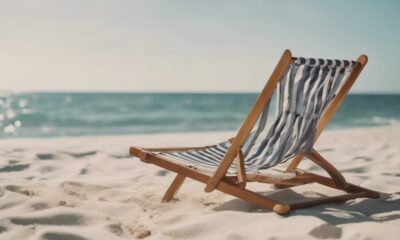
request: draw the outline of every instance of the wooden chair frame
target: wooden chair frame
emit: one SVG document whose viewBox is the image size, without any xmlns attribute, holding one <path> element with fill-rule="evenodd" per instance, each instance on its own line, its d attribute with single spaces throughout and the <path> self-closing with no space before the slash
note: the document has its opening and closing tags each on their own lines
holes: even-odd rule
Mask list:
<svg viewBox="0 0 400 240">
<path fill-rule="evenodd" d="M 151 163 L 177 173 L 177 175 L 163 197 L 162 201 L 167 202 L 171 201 L 174 195 L 179 189 L 183 182 L 188 177 L 206 184 L 204 192 L 210 192 L 216 189 L 226 193 L 250 202 L 264 208 L 270 209 L 279 214 L 286 214 L 292 209 L 296 209 L 308 207 L 324 203 L 336 201 L 345 201 L 360 197 L 379 198 L 380 194 L 378 192 L 348 183 L 340 172 L 324 158 L 314 149 L 309 153 L 302 152 L 296 155 L 285 171 L 295 173 L 296 177 L 286 180 L 273 178 L 260 175 L 246 176 L 245 166 L 242 158 L 241 148 L 263 109 L 263 107 L 272 96 L 284 72 L 293 60 L 290 50 L 285 50 L 267 83 L 258 97 L 249 114 L 241 126 L 235 137 L 230 139 L 231 145 L 215 172 L 211 176 L 197 170 L 177 164 L 163 157 L 151 153 L 151 151 L 178 151 L 193 150 L 205 148 L 209 146 L 199 147 L 177 148 L 146 148 L 130 147 L 130 154 L 139 158 L 146 163 Z M 330 187 L 345 191 L 342 195 L 330 197 L 324 197 L 304 202 L 287 204 L 246 189 L 246 182 L 254 182 L 252 181 L 274 184 L 275 187 L 282 188 L 290 187 L 315 182 Z M 317 127 L 317 132 L 314 141 L 316 141 L 335 113 L 366 64 L 368 60 L 366 55 L 360 55 L 357 60 L 357 64 L 339 92 L 322 116 Z M 305 156 L 323 169 L 329 174 L 330 178 L 296 169 Z M 237 168 L 237 176 L 226 176 L 227 171 L 236 158 Z"/>
</svg>

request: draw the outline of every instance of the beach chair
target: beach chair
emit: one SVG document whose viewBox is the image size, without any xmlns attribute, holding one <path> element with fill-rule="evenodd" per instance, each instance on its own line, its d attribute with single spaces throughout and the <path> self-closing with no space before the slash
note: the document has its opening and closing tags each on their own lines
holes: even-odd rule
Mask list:
<svg viewBox="0 0 400 240">
<path fill-rule="evenodd" d="M 343 202 L 355 198 L 379 198 L 379 193 L 347 182 L 342 174 L 322 156 L 312 145 L 316 141 L 342 102 L 367 62 L 367 55 L 360 55 L 356 61 L 292 57 L 290 50 L 285 50 L 276 67 L 247 117 L 242 124 L 235 137 L 228 140 L 214 145 L 199 147 L 165 148 L 148 148 L 130 147 L 130 154 L 139 158 L 144 162 L 154 164 L 160 167 L 178 173 L 163 197 L 162 202 L 169 202 L 187 177 L 206 184 L 204 192 L 210 192 L 216 189 L 280 214 L 285 214 L 294 209 L 298 209 L 335 201 Z M 335 196 L 324 195 L 318 198 L 310 198 L 305 201 L 286 203 L 264 194 L 257 193 L 246 188 L 246 182 L 258 182 L 272 184 L 279 191 L 284 191 L 291 187 L 313 183 L 321 184 L 341 191 Z M 327 172 L 328 177 L 302 170 L 297 168 L 303 158 L 307 158 Z M 276 176 L 269 174 L 263 174 L 265 169 L 269 169 L 290 160 L 282 176 Z M 267 124 L 270 102 L 275 90 L 277 94 L 276 109 L 276 116 L 271 124 Z"/>
</svg>

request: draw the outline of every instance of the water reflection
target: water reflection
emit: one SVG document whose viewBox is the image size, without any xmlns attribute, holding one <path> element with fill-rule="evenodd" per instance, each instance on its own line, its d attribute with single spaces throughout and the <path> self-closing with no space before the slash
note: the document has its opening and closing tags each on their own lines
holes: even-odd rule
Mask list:
<svg viewBox="0 0 400 240">
<path fill-rule="evenodd" d="M 22 125 L 22 121 L 18 118 L 19 114 L 25 114 L 30 111 L 26 111 L 28 104 L 28 100 L 23 98 L 18 100 L 15 95 L 11 93 L 4 93 L 4 92 L 0 94 L 0 126 L 1 130 L 0 132 L 0 136 L 15 136 L 18 134 L 17 131 Z"/>
</svg>

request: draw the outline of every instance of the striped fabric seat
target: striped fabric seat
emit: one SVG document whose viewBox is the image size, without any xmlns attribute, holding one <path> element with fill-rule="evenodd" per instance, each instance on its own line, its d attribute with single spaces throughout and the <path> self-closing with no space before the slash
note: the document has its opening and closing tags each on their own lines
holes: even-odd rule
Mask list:
<svg viewBox="0 0 400 240">
<path fill-rule="evenodd" d="M 206 171 L 214 171 L 218 166 L 224 157 L 230 146 L 230 143 L 227 141 L 217 144 L 213 145 L 203 149 L 186 151 L 164 152 L 153 152 L 156 154 L 167 158 L 177 163 L 184 165 L 201 170 Z M 233 164 L 229 170 L 229 172 L 234 173 L 236 170 L 236 166 Z"/>
<path fill-rule="evenodd" d="M 285 72 L 276 91 L 278 96 L 276 116 L 268 128 L 269 102 L 265 106 L 241 150 L 243 154 L 246 171 L 255 171 L 270 168 L 291 159 L 300 151 L 307 151 L 311 150 L 316 132 L 316 127 L 321 116 L 343 85 L 357 63 L 353 61 L 306 58 L 295 58 Z M 208 171 L 214 171 L 219 165 L 230 146 L 230 142 L 224 142 L 199 150 L 168 152 L 153 152 L 177 163 Z M 236 173 L 236 167 L 233 163 L 227 173 Z"/>
</svg>

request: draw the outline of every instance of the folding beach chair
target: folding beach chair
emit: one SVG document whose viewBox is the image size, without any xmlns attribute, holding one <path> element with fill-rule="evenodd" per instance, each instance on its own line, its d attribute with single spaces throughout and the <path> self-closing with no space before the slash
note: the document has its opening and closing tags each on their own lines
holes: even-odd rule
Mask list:
<svg viewBox="0 0 400 240">
<path fill-rule="evenodd" d="M 270 78 L 235 137 L 224 142 L 209 146 L 200 147 L 170 148 L 146 148 L 130 147 L 130 154 L 138 157 L 144 162 L 153 164 L 177 173 L 177 175 L 163 197 L 163 202 L 171 201 L 174 195 L 179 189 L 186 177 L 196 180 L 205 184 L 205 192 L 210 192 L 216 189 L 247 201 L 280 214 L 284 214 L 293 209 L 303 208 L 334 201 L 344 201 L 360 197 L 379 198 L 379 193 L 347 182 L 341 173 L 314 149 L 313 145 L 342 102 L 367 62 L 367 55 L 362 55 L 355 61 L 305 58 L 293 57 L 289 50 L 285 50 Z M 285 188 L 312 183 L 318 183 L 336 189 L 342 190 L 342 194 L 335 196 L 326 196 L 296 203 L 285 203 L 246 189 L 246 182 L 259 182 L 272 184 L 277 188 Z M 298 164 L 306 157 L 326 171 L 330 177 L 326 177 L 298 169 Z M 266 169 L 271 168 L 292 159 L 285 171 L 287 177 L 275 177 L 261 173 Z M 268 113 L 271 97 L 277 91 L 277 114 L 271 125 L 267 124 Z"/>
</svg>

